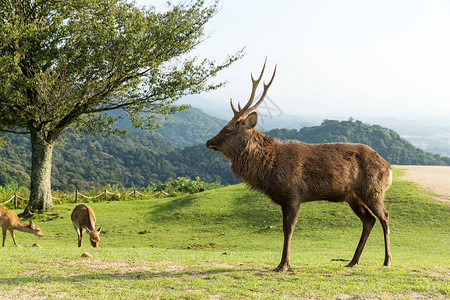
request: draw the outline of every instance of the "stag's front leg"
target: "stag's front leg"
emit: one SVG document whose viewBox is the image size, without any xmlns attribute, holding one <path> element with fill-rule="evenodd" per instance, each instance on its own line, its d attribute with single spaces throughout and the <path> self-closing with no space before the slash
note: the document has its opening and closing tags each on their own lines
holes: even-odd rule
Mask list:
<svg viewBox="0 0 450 300">
<path fill-rule="evenodd" d="M 291 240 L 294 228 L 296 224 L 298 219 L 299 207 L 299 203 L 288 203 L 282 205 L 283 221 L 284 242 L 282 256 L 280 264 L 273 271 L 279 272 L 283 272 L 287 271 L 290 265 L 290 254 Z"/>
</svg>

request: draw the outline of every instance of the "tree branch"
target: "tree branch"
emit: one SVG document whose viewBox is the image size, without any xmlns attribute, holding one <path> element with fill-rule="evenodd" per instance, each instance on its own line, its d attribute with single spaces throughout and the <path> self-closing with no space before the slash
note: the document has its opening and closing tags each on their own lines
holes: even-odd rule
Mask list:
<svg viewBox="0 0 450 300">
<path fill-rule="evenodd" d="M 20 131 L 12 130 L 4 129 L 0 129 L 0 132 L 4 132 L 18 134 L 30 134 L 30 131 Z"/>
</svg>

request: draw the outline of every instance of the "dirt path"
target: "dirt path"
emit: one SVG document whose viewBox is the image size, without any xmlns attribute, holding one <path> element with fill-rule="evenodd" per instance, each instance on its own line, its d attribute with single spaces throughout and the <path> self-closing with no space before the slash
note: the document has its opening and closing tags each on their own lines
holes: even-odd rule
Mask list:
<svg viewBox="0 0 450 300">
<path fill-rule="evenodd" d="M 423 187 L 430 190 L 436 194 L 440 195 L 439 200 L 444 201 L 450 203 L 450 166 L 409 166 L 402 165 L 398 166 L 394 166 L 405 170 L 405 175 L 401 176 L 400 179 L 417 183 Z"/>
</svg>

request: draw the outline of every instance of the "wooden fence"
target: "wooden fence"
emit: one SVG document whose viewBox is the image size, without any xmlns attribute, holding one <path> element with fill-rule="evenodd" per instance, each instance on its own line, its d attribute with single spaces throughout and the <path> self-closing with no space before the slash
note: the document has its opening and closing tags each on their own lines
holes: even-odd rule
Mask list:
<svg viewBox="0 0 450 300">
<path fill-rule="evenodd" d="M 66 200 L 72 197 L 74 197 L 74 203 L 78 202 L 80 198 L 91 199 L 95 199 L 99 198 L 103 196 L 106 202 L 108 195 L 116 195 L 120 197 L 122 195 L 121 194 L 110 192 L 105 189 L 102 193 L 96 196 L 88 196 L 84 195 L 77 190 L 72 194 L 66 197 L 60 198 L 52 197 L 52 199 L 59 200 Z M 159 194 L 169 195 L 168 193 L 162 190 L 159 191 L 153 194 L 145 194 L 141 193 L 135 189 L 132 192 L 127 195 L 128 196 L 134 195 L 135 196 L 147 197 L 151 197 L 155 196 Z M 0 203 L 0 205 L 3 205 L 9 203 L 9 202 L 14 200 L 14 208 L 17 209 L 18 207 L 18 199 L 29 201 L 29 199 L 20 196 L 15 193 L 14 194 L 9 200 L 8 200 L 2 203 Z"/>
</svg>

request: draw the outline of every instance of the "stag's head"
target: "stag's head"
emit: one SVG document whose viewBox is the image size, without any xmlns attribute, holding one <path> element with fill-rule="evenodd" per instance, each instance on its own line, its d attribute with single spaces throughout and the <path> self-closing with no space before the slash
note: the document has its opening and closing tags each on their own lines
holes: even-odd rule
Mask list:
<svg viewBox="0 0 450 300">
<path fill-rule="evenodd" d="M 230 122 L 214 137 L 206 142 L 206 146 L 212 151 L 220 151 L 227 159 L 232 159 L 237 151 L 248 144 L 251 136 L 254 131 L 259 117 L 255 111 L 263 101 L 266 95 L 268 90 L 272 83 L 276 73 L 276 65 L 272 77 L 268 84 L 264 84 L 263 93 L 257 102 L 252 106 L 256 94 L 256 90 L 262 78 L 266 64 L 266 60 L 258 79 L 255 80 L 251 73 L 252 87 L 250 98 L 245 106 L 241 108 L 240 104 L 238 102 L 238 111 L 234 106 L 232 101 L 230 98 L 230 104 L 234 115 Z"/>
</svg>

